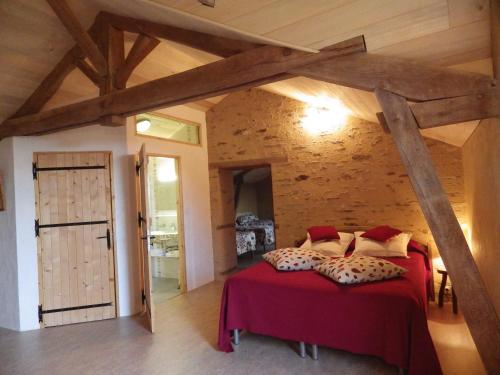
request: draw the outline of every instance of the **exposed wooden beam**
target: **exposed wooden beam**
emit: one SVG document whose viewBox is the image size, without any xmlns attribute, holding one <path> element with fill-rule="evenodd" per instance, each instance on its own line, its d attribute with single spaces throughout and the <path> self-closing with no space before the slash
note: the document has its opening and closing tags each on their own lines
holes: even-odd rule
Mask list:
<svg viewBox="0 0 500 375">
<path fill-rule="evenodd" d="M 106 63 L 104 58 L 90 36 L 80 24 L 77 18 L 69 7 L 65 0 L 47 0 L 47 1 L 65 27 L 70 34 L 77 43 L 99 73 L 102 75 L 106 75 Z"/>
<path fill-rule="evenodd" d="M 461 72 L 449 69 L 429 66 L 403 59 L 371 54 L 358 54 L 343 57 L 288 71 L 294 74 L 368 91 L 373 91 L 378 87 L 386 89 L 405 97 L 410 100 L 423 101 L 475 94 L 490 89 L 494 83 L 491 77 L 475 73 Z"/>
<path fill-rule="evenodd" d="M 490 17 L 491 37 L 491 41 L 492 57 L 494 76 L 496 79 L 500 79 L 500 0 L 490 0 Z"/>
<path fill-rule="evenodd" d="M 183 29 L 172 26 L 144 20 L 140 20 L 133 18 L 109 13 L 105 12 L 101 12 L 102 17 L 106 19 L 114 26 L 125 31 L 157 37 L 172 41 L 181 44 L 223 57 L 227 57 L 262 46 L 259 44 L 212 35 L 200 32 Z"/>
<path fill-rule="evenodd" d="M 411 110 L 414 115 L 419 127 L 423 129 L 459 123 L 469 121 L 485 119 L 500 116 L 500 88 L 494 88 L 485 92 L 477 94 L 417 103 L 410 105 Z M 378 112 L 377 117 L 382 127 L 387 126 L 383 112 Z"/>
<path fill-rule="evenodd" d="M 423 102 L 411 105 L 411 109 L 417 121 L 420 128 L 430 128 L 445 125 L 453 124 L 467 121 L 485 119 L 500 116 L 500 88 L 494 88 L 482 93 L 466 96 Z"/>
<path fill-rule="evenodd" d="M 39 112 L 55 93 L 69 73 L 75 69 L 75 51 L 80 48 L 74 47 L 64 55 L 64 56 L 44 79 L 30 96 L 16 112 L 12 117 L 20 117 Z"/>
<path fill-rule="evenodd" d="M 106 61 L 106 74 L 105 78 L 102 82 L 99 93 L 101 96 L 109 94 L 119 89 L 115 86 L 115 77 L 119 68 L 123 66 L 125 58 L 124 45 L 124 31 L 116 28 L 109 24 L 105 18 L 98 17 L 100 27 L 100 31 L 97 37 L 97 44 Z M 125 124 L 125 118 L 115 114 L 103 116 L 98 121 L 104 126 L 121 126 Z"/>
<path fill-rule="evenodd" d="M 268 83 L 288 77 L 285 72 L 294 68 L 350 53 L 365 51 L 364 37 L 356 37 L 333 46 L 315 54 L 280 47 L 266 46 L 250 50 L 228 58 L 177 74 L 111 93 L 100 97 L 24 117 L 6 120 L 0 127 L 0 139 L 12 135 L 26 135 L 84 124 L 94 123 L 104 116 L 111 115 L 131 115 L 154 109 L 177 105 Z"/>
<path fill-rule="evenodd" d="M 90 64 L 88 64 L 86 60 L 82 58 L 76 58 L 75 60 L 75 64 L 83 74 L 97 86 L 98 86 L 99 88 L 102 83 L 103 79 L 104 78 L 98 74 Z"/>
<path fill-rule="evenodd" d="M 124 44 L 124 35 L 123 31 L 116 28 L 111 25 L 103 18 L 99 17 L 99 28 L 100 30 L 97 36 L 97 43 L 100 53 L 105 57 L 106 76 L 100 88 L 100 95 L 104 95 L 112 92 L 116 90 L 116 88 L 114 84 L 115 80 L 114 78 L 118 70 L 123 64 L 125 59 Z"/>
<path fill-rule="evenodd" d="M 429 153 L 409 106 L 403 97 L 381 89 L 376 89 L 375 93 L 384 113 L 390 130 L 417 197 L 447 270 L 453 282 L 460 306 L 485 366 L 490 374 L 498 373 L 498 365 L 500 361 L 500 322 L 469 248 L 455 214 L 443 189 Z"/>
<path fill-rule="evenodd" d="M 114 81 L 116 87 L 122 89 L 126 87 L 126 83 L 133 71 L 144 59 L 160 42 L 158 39 L 143 34 L 139 34 L 127 56 L 124 63 L 120 66 L 115 76 L 115 83 Z"/>
</svg>

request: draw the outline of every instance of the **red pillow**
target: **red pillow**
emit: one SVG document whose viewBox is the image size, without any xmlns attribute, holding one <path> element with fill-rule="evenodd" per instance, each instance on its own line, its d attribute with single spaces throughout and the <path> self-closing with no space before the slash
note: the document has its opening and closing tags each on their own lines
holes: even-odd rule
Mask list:
<svg viewBox="0 0 500 375">
<path fill-rule="evenodd" d="M 331 226 L 313 226 L 308 229 L 308 232 L 311 238 L 312 243 L 313 242 L 325 240 L 333 240 L 340 239 L 340 237 L 335 227 Z"/>
<path fill-rule="evenodd" d="M 373 240 L 381 242 L 385 242 L 395 236 L 403 232 L 400 231 L 400 230 L 393 228 L 389 226 L 385 225 L 386 226 L 379 226 L 371 229 L 362 234 L 361 237 L 367 238 Z"/>
</svg>

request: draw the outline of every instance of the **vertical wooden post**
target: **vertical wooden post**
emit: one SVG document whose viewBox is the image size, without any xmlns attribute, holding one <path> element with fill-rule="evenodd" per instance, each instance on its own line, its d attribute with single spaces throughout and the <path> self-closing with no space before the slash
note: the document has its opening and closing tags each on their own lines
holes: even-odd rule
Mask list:
<svg viewBox="0 0 500 375">
<path fill-rule="evenodd" d="M 101 81 L 99 92 L 100 96 L 108 94 L 116 90 L 115 81 L 115 76 L 118 70 L 123 64 L 125 60 L 124 45 L 124 34 L 122 30 L 119 30 L 109 24 L 106 19 L 101 18 L 97 21 L 100 22 L 100 31 L 98 37 L 98 46 L 106 61 L 106 74 L 105 79 Z M 100 120 L 102 126 L 120 126 L 125 125 L 125 118 L 120 116 L 105 116 Z"/>
<path fill-rule="evenodd" d="M 472 256 L 464 235 L 449 201 L 442 187 L 427 148 L 406 99 L 402 97 L 382 89 L 376 89 L 375 93 L 384 113 L 386 121 L 400 154 L 423 212 L 440 252 L 442 258 L 453 283 L 463 313 L 487 371 L 491 374 L 499 374 L 500 354 L 500 321 Z"/>
</svg>

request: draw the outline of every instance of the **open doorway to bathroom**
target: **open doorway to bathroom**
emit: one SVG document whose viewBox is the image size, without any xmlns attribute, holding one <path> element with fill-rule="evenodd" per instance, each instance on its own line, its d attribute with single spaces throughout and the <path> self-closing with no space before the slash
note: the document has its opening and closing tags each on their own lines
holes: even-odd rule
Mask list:
<svg viewBox="0 0 500 375">
<path fill-rule="evenodd" d="M 248 169 L 238 169 L 233 171 L 234 195 L 236 244 L 237 250 L 238 268 L 246 268 L 251 265 L 262 260 L 262 255 L 266 252 L 275 249 L 276 244 L 271 169 L 270 165 Z"/>
<path fill-rule="evenodd" d="M 151 287 L 153 304 L 158 305 L 182 293 L 184 289 L 184 266 L 183 262 L 184 256 L 182 214 L 182 207 L 180 193 L 179 160 L 174 157 L 148 155 L 148 166 L 147 170 L 150 228 L 149 228 L 151 276 L 152 283 Z"/>
</svg>

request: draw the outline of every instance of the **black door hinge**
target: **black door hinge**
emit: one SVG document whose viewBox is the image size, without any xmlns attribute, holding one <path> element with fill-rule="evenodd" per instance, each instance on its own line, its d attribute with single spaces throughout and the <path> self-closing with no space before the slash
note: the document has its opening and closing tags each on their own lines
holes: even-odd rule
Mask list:
<svg viewBox="0 0 500 375">
<path fill-rule="evenodd" d="M 39 237 L 40 233 L 39 228 L 40 230 L 39 219 L 35 219 L 35 226 L 34 224 L 35 236 L 38 237 Z"/>
<path fill-rule="evenodd" d="M 39 323 L 42 323 L 43 321 L 43 311 L 41 303 L 39 306 L 38 304 L 38 315 Z"/>
<path fill-rule="evenodd" d="M 144 305 L 146 300 L 146 296 L 144 290 L 141 290 L 141 297 L 142 305 Z"/>
<path fill-rule="evenodd" d="M 138 175 L 139 177 L 140 168 L 141 170 L 142 164 L 138 161 L 137 160 L 135 167 L 137 177 Z"/>
<path fill-rule="evenodd" d="M 138 224 L 139 228 L 142 228 L 142 224 L 146 222 L 145 221 L 144 217 L 143 217 L 141 212 L 138 212 Z"/>
<path fill-rule="evenodd" d="M 37 173 L 38 167 L 37 169 L 37 164 L 38 163 L 34 162 L 32 164 L 32 170 L 33 180 L 36 180 L 37 178 Z"/>
</svg>

